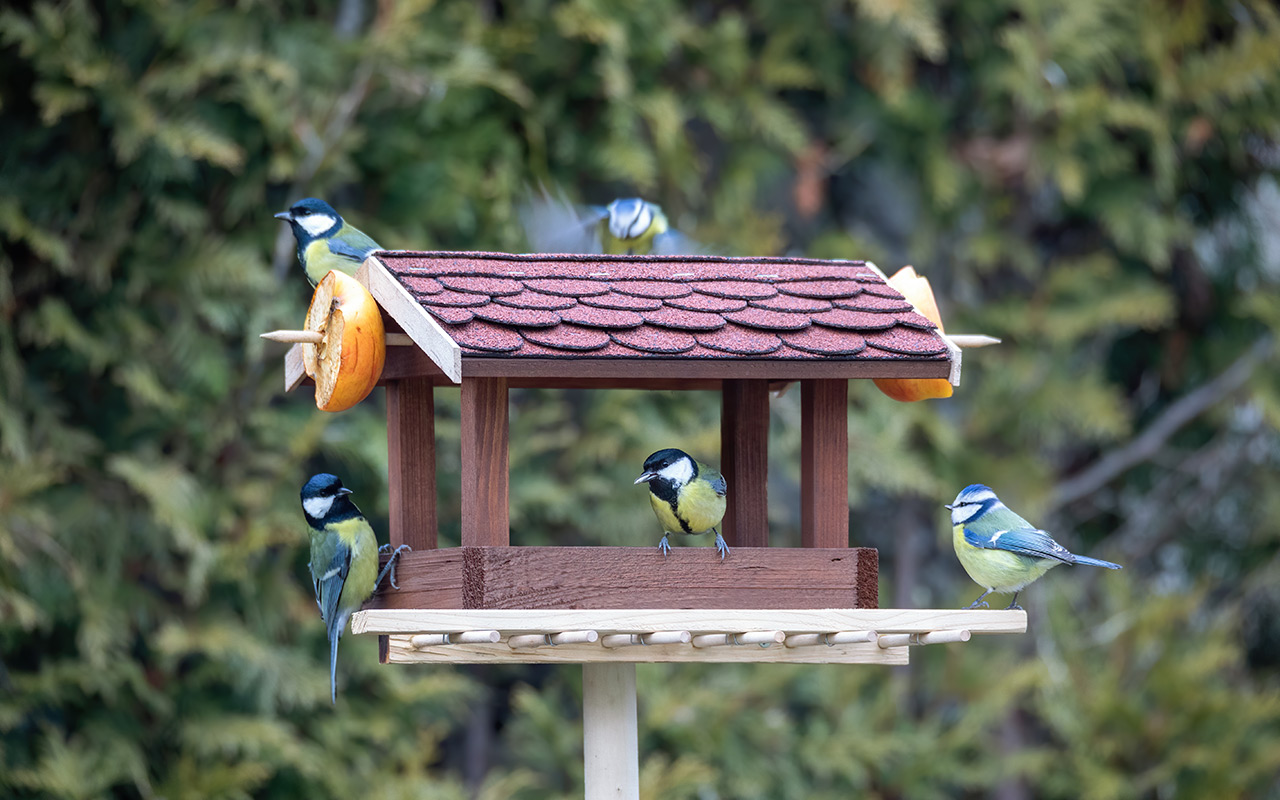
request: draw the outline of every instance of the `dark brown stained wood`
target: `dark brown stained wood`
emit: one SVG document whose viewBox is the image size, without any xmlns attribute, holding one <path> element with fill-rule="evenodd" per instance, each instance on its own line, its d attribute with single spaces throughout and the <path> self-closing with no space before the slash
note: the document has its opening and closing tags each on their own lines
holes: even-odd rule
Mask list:
<svg viewBox="0 0 1280 800">
<path fill-rule="evenodd" d="M 404 555 L 398 569 L 399 592 L 385 585 L 371 604 L 371 608 L 607 609 L 687 608 L 692 609 L 782 609 L 877 608 L 878 558 L 874 548 L 736 548 L 722 563 L 712 547 L 693 548 L 677 547 L 665 559 L 655 547 L 460 547 Z"/>
<path fill-rule="evenodd" d="M 464 548 L 446 548 L 402 553 L 397 564 L 396 579 L 400 589 L 393 589 L 385 579 L 379 590 L 364 607 L 371 608 L 463 608 L 463 575 Z M 382 555 L 380 562 L 385 566 L 388 556 Z"/>
<path fill-rule="evenodd" d="M 848 382 L 842 379 L 806 380 L 801 382 L 801 538 L 803 547 L 832 548 L 849 547 L 848 484 L 848 429 L 847 424 Z"/>
<path fill-rule="evenodd" d="M 508 384 L 504 378 L 470 378 L 463 381 L 461 389 L 461 544 L 465 546 L 503 546 L 509 544 L 509 451 Z"/>
<path fill-rule="evenodd" d="M 437 547 L 437 525 L 435 459 L 434 409 L 432 381 L 424 378 L 411 378 L 392 382 L 387 385 L 388 453 L 390 525 L 390 541 L 393 546 L 407 544 L 415 550 L 431 549 Z"/>
<path fill-rule="evenodd" d="M 722 402 L 721 471 L 728 485 L 727 506 L 723 529 L 726 540 L 733 547 L 767 547 L 769 542 L 767 492 L 769 408 L 767 380 L 725 380 L 723 386 Z"/>
<path fill-rule="evenodd" d="M 949 378 L 951 362 L 944 360 L 913 360 L 909 358 L 853 361 L 834 358 L 809 361 L 734 359 L 697 359 L 617 358 L 609 359 L 565 358 L 559 359 L 480 357 L 463 355 L 463 377 L 554 378 L 664 378 L 788 380 L 842 378 Z"/>
</svg>

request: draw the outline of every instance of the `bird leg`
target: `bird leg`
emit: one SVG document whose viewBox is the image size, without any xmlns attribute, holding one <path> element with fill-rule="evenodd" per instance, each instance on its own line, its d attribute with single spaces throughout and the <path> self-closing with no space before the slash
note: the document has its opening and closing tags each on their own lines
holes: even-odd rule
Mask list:
<svg viewBox="0 0 1280 800">
<path fill-rule="evenodd" d="M 722 562 L 729 552 L 729 548 L 719 531 L 715 531 L 715 544 L 717 551 L 721 556 Z"/>
<path fill-rule="evenodd" d="M 985 608 L 989 607 L 984 599 L 994 591 L 992 589 L 988 589 L 967 608 L 970 609 Z"/>
<path fill-rule="evenodd" d="M 670 552 L 671 548 L 668 540 L 669 536 L 669 532 L 665 532 L 659 544 L 659 549 L 664 557 Z"/>
<path fill-rule="evenodd" d="M 1015 592 L 1013 596 L 1012 600 L 1010 604 L 1005 610 L 1025 610 L 1016 603 L 1017 597 L 1020 592 Z"/>
<path fill-rule="evenodd" d="M 377 577 L 374 588 L 375 592 L 380 585 L 384 577 L 389 577 L 392 588 L 399 589 L 395 579 L 395 567 L 399 557 L 403 551 L 411 551 L 412 549 L 409 545 L 403 544 L 397 547 L 392 552 L 390 543 L 379 547 L 379 553 L 391 552 L 391 556 L 388 562 L 383 568 Z"/>
</svg>

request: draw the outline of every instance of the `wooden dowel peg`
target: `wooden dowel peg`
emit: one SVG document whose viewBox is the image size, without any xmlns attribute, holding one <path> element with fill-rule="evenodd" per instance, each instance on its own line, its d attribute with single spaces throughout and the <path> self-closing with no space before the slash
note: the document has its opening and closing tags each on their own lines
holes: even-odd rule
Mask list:
<svg viewBox="0 0 1280 800">
<path fill-rule="evenodd" d="M 956 334 L 947 336 L 947 338 L 958 347 L 965 349 L 979 348 L 1001 343 L 1001 339 L 987 335 L 977 334 Z"/>
<path fill-rule="evenodd" d="M 507 641 L 508 646 L 512 649 L 528 649 L 547 646 L 550 645 L 548 634 L 523 634 L 510 636 Z"/>
<path fill-rule="evenodd" d="M 698 648 L 739 645 L 759 645 L 764 647 L 785 641 L 786 637 L 785 632 L 779 630 L 775 631 L 753 631 L 734 634 L 705 634 L 692 637 L 692 645 Z"/>
<path fill-rule="evenodd" d="M 886 634 L 880 635 L 877 643 L 882 650 L 894 647 L 949 643 L 966 642 L 970 640 L 972 633 L 968 630 L 950 630 L 908 634 Z"/>
<path fill-rule="evenodd" d="M 599 640 L 599 634 L 594 630 L 583 630 L 579 631 L 567 631 L 549 635 L 548 637 L 550 645 L 578 644 L 593 643 Z"/>
<path fill-rule="evenodd" d="M 301 343 L 318 344 L 323 341 L 324 334 L 317 331 L 293 330 L 277 330 L 260 334 L 260 338 L 287 343 Z"/>
<path fill-rule="evenodd" d="M 794 634 L 786 637 L 785 641 L 786 647 L 798 647 L 824 645 L 833 646 L 840 644 L 859 643 L 875 643 L 879 637 L 875 631 L 843 631 L 834 633 L 818 634 L 814 633 L 802 634 Z"/>
<path fill-rule="evenodd" d="M 603 647 L 610 649 L 631 646 L 637 646 L 643 644 L 638 635 L 632 634 L 610 634 L 601 638 L 600 642 Z"/>
<path fill-rule="evenodd" d="M 643 645 L 682 644 L 690 643 L 693 635 L 688 631 L 660 631 L 641 635 L 640 638 Z"/>
<path fill-rule="evenodd" d="M 450 634 L 422 634 L 411 637 L 410 643 L 415 649 L 452 644 L 476 644 L 483 643 L 487 644 L 500 642 L 501 634 L 496 630 L 476 630 Z"/>
</svg>

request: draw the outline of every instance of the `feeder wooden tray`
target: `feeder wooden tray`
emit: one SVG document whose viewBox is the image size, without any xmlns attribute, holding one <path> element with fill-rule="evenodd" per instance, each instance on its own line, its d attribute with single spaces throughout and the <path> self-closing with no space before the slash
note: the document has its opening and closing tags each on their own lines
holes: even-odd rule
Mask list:
<svg viewBox="0 0 1280 800">
<path fill-rule="evenodd" d="M 858 609 L 735 609 L 713 610 L 669 609 L 374 609 L 358 612 L 352 619 L 352 633 L 387 636 L 382 659 L 389 663 L 474 663 L 727 662 L 907 664 L 910 646 L 968 641 L 972 634 L 1025 633 L 1027 622 L 1025 611 Z"/>
</svg>

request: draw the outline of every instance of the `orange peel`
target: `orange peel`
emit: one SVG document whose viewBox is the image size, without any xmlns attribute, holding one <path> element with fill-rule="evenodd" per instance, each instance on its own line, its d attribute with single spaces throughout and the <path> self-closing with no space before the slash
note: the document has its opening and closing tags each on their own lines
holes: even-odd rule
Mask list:
<svg viewBox="0 0 1280 800">
<path fill-rule="evenodd" d="M 898 291 L 923 315 L 936 325 L 940 334 L 944 332 L 940 313 L 928 279 L 918 274 L 912 266 L 905 266 L 885 281 Z M 953 387 L 947 379 L 875 379 L 874 383 L 885 395 L 902 402 L 913 402 L 921 400 L 946 398 L 953 395 Z"/>
<path fill-rule="evenodd" d="M 386 337 L 380 309 L 370 293 L 353 277 L 336 270 L 328 273 L 316 287 L 306 318 L 305 329 L 322 335 L 320 343 L 302 343 L 304 372 L 316 381 L 315 401 L 319 409 L 332 412 L 343 411 L 356 405 L 371 393 L 381 376 L 386 358 Z"/>
</svg>

